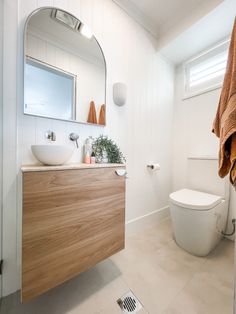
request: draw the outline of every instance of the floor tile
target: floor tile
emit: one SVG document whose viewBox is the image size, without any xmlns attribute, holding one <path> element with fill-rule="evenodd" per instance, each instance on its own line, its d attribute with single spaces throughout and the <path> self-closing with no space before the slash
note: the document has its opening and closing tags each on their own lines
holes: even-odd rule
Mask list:
<svg viewBox="0 0 236 314">
<path fill-rule="evenodd" d="M 120 309 L 116 303 L 118 298 L 129 290 L 129 288 L 121 278 L 121 274 L 119 270 L 111 260 L 107 259 L 88 271 L 48 292 L 32 301 L 27 304 L 21 305 L 19 292 L 3 299 L 3 307 L 6 314 L 60 314 L 71 313 L 95 314 L 103 312 L 105 313 L 107 307 L 115 305 L 114 308 Z"/>
<path fill-rule="evenodd" d="M 220 281 L 216 279 L 212 274 L 206 273 L 199 273 L 195 274 L 193 278 L 171 303 L 163 313 L 164 314 L 169 314 L 173 313 L 178 314 L 233 314 L 233 290 L 221 285 Z"/>
<path fill-rule="evenodd" d="M 144 306 L 140 314 L 232 314 L 233 306 L 234 268 L 233 264 L 234 254 L 234 243 L 228 240 L 223 240 L 209 256 L 202 258 L 191 255 L 178 246 L 173 239 L 170 220 L 166 219 L 160 225 L 141 233 L 126 238 L 126 249 L 98 264 L 88 271 L 37 298 L 24 306 L 19 303 L 19 292 L 2 299 L 1 314 L 118 314 L 122 312 L 115 301 L 131 289 Z"/>
<path fill-rule="evenodd" d="M 227 283 L 229 288 L 233 290 L 234 280 L 234 242 L 230 240 L 224 239 L 223 239 L 215 249 L 215 250 L 211 252 L 209 256 L 208 255 L 206 263 L 203 267 L 203 270 L 214 275 L 220 279 L 224 282 Z"/>
</svg>

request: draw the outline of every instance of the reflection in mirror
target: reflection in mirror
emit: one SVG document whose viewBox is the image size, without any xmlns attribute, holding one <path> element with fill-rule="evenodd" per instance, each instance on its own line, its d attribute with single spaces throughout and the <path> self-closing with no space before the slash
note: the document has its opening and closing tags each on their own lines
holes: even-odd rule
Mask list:
<svg viewBox="0 0 236 314">
<path fill-rule="evenodd" d="M 104 56 L 100 46 L 97 41 L 88 28 L 75 17 L 64 11 L 53 8 L 46 8 L 35 11 L 30 17 L 26 25 L 25 36 L 25 57 L 24 80 L 24 113 L 32 115 L 50 118 L 66 120 L 84 123 L 91 123 L 105 125 L 106 71 L 106 66 Z"/>
<path fill-rule="evenodd" d="M 57 69 L 53 67 L 27 57 L 25 67 L 25 84 L 27 87 L 25 90 L 25 112 L 34 115 L 40 115 L 55 118 L 59 117 L 66 120 L 71 120 L 75 118 L 75 98 L 76 80 L 76 76 Z M 55 104 L 56 106 L 56 112 L 55 109 Z"/>
</svg>

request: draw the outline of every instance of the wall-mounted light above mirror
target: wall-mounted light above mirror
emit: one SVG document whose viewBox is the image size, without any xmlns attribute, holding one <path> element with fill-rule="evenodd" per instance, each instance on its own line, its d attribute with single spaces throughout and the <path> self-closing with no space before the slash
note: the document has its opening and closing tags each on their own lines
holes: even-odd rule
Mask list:
<svg viewBox="0 0 236 314">
<path fill-rule="evenodd" d="M 63 10 L 51 7 L 35 10 L 29 17 L 26 23 L 25 30 L 24 56 L 25 60 L 24 65 L 24 113 L 30 115 L 82 123 L 89 123 L 96 124 L 94 120 L 90 121 L 91 110 L 95 110 L 95 114 L 99 116 L 101 109 L 103 114 L 106 106 L 106 64 L 103 52 L 98 42 L 87 26 L 81 22 L 78 18 Z M 101 125 L 105 125 L 104 119 Z M 97 124 L 101 121 L 98 119 Z"/>
</svg>

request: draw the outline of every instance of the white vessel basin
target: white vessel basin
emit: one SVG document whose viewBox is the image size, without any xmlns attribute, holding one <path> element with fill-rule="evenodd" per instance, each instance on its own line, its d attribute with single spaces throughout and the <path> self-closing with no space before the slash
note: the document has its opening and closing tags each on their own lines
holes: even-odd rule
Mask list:
<svg viewBox="0 0 236 314">
<path fill-rule="evenodd" d="M 47 145 L 32 145 L 31 148 L 33 155 L 42 163 L 46 165 L 61 165 L 67 162 L 71 157 L 73 153 L 74 149 L 73 147 L 65 145 L 56 145 L 51 144 Z"/>
</svg>

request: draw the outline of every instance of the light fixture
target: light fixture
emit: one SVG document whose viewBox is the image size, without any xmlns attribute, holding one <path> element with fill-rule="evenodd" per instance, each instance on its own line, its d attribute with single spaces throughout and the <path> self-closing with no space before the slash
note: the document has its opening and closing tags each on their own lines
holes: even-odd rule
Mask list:
<svg viewBox="0 0 236 314">
<path fill-rule="evenodd" d="M 81 23 L 79 30 L 81 34 L 89 39 L 91 39 L 93 35 L 90 29 L 85 25 Z"/>
<path fill-rule="evenodd" d="M 113 99 L 114 103 L 118 106 L 122 106 L 125 105 L 127 97 L 127 87 L 124 83 L 118 82 L 114 84 L 113 85 Z"/>
<path fill-rule="evenodd" d="M 57 9 L 53 9 L 51 14 L 51 18 L 55 20 L 60 23 L 62 23 L 68 27 L 69 27 L 74 30 L 80 32 L 80 34 L 89 39 L 93 38 L 93 34 L 89 28 L 90 27 L 88 27 L 80 22 L 80 20 L 79 20 L 70 14 L 62 10 Z"/>
<path fill-rule="evenodd" d="M 70 14 L 64 11 L 56 9 L 52 10 L 52 18 L 57 20 L 58 21 L 75 30 L 78 29 L 81 23 L 79 20 Z"/>
</svg>

